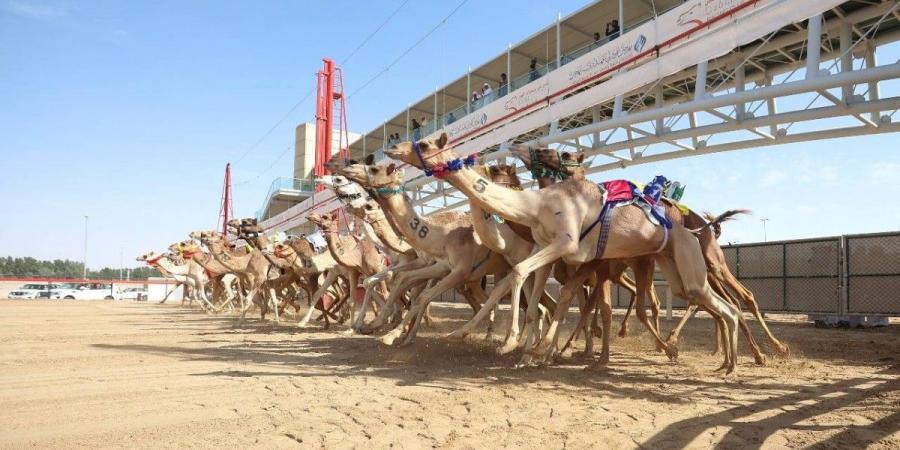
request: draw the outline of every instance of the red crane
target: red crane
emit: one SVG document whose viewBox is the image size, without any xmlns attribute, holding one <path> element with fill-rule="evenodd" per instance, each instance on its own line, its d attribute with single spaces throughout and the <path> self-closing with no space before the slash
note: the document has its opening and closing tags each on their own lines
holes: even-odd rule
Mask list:
<svg viewBox="0 0 900 450">
<path fill-rule="evenodd" d="M 323 69 L 317 72 L 316 132 L 316 146 L 314 176 L 321 176 L 327 174 L 324 165 L 331 157 L 333 149 L 337 149 L 338 154 L 346 158 L 349 154 L 349 138 L 347 124 L 345 99 L 341 69 L 329 58 L 323 58 Z M 338 138 L 336 145 L 333 141 L 336 130 Z M 319 191 L 324 188 L 318 185 L 315 190 Z"/>
<path fill-rule="evenodd" d="M 226 164 L 221 203 L 219 215 L 221 222 L 221 230 L 223 237 L 227 237 L 227 223 L 234 215 L 233 211 L 231 187 L 231 179 L 230 162 Z"/>
</svg>

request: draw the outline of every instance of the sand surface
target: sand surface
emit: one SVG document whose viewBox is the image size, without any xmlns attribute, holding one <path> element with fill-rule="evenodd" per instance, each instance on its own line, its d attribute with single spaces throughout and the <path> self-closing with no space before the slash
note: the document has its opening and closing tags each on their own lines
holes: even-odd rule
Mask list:
<svg viewBox="0 0 900 450">
<path fill-rule="evenodd" d="M 455 304 L 435 307 L 436 328 L 423 330 L 412 348 L 387 348 L 369 337 L 349 337 L 317 327 L 310 330 L 252 320 L 244 328 L 233 328 L 231 316 L 212 316 L 180 306 L 125 302 L 33 301 L 0 301 L 0 310 L 0 448 L 642 448 L 653 449 L 678 448 L 900 448 L 900 326 L 868 330 L 815 329 L 809 324 L 784 320 L 773 323 L 774 332 L 794 348 L 791 360 L 775 360 L 767 367 L 754 366 L 744 347 L 737 373 L 726 378 L 714 372 L 720 357 L 711 357 L 711 321 L 695 318 L 681 340 L 681 359 L 676 366 L 654 351 L 647 334 L 633 322 L 630 337 L 613 339 L 611 366 L 606 372 L 584 370 L 585 364 L 569 358 L 552 367 L 511 370 L 517 356 L 498 357 L 491 346 L 477 338 L 461 343 L 439 338 L 471 314 Z"/>
</svg>

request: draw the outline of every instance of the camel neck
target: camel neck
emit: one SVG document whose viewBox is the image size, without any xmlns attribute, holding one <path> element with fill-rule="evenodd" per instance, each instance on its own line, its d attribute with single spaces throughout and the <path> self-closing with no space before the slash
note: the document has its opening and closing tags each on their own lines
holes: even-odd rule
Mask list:
<svg viewBox="0 0 900 450">
<path fill-rule="evenodd" d="M 530 191 L 518 191 L 509 189 L 492 182 L 478 174 L 475 170 L 463 169 L 450 173 L 445 179 L 466 195 L 472 201 L 489 213 L 497 214 L 505 219 L 520 223 L 531 223 L 537 220 L 540 212 L 534 207 L 538 202 L 538 194 Z"/>
<path fill-rule="evenodd" d="M 335 230 L 328 230 L 325 234 L 326 242 L 328 243 L 329 251 L 336 262 L 342 265 L 351 267 L 355 265 L 353 261 L 349 258 L 351 251 L 355 250 L 356 245 L 352 246 L 345 245 L 344 240 Z M 353 244 L 356 244 L 355 239 Z M 347 239 L 353 239 L 352 237 Z"/>
<path fill-rule="evenodd" d="M 386 217 L 382 216 L 371 220 L 371 226 L 376 236 L 387 246 L 394 251 L 402 253 L 409 253 L 413 248 L 401 238 L 389 224 Z"/>
<path fill-rule="evenodd" d="M 392 215 L 402 235 L 413 246 L 432 254 L 444 254 L 442 235 L 431 223 L 417 214 L 405 195 L 390 195 L 383 198 L 385 211 Z"/>
</svg>

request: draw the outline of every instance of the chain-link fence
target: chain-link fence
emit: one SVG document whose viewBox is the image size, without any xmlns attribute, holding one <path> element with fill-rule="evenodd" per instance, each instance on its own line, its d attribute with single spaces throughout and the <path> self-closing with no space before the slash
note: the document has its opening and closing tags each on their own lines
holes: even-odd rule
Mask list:
<svg viewBox="0 0 900 450">
<path fill-rule="evenodd" d="M 900 232 L 855 235 L 723 246 L 723 250 L 729 269 L 747 289 L 751 290 L 762 311 L 820 314 L 839 314 L 900 316 Z M 630 292 L 615 284 L 610 294 L 613 307 L 626 308 L 631 300 Z M 666 283 L 657 271 L 654 287 L 664 309 L 668 293 Z M 461 297 L 450 291 L 441 297 L 443 301 L 462 301 Z M 684 308 L 687 304 L 679 299 L 672 302 L 673 308 Z M 558 286 L 553 282 L 548 288 L 554 296 L 558 291 Z"/>
<path fill-rule="evenodd" d="M 887 315 L 900 315 L 900 232 L 846 236 L 845 238 L 846 312 L 852 314 Z"/>
</svg>

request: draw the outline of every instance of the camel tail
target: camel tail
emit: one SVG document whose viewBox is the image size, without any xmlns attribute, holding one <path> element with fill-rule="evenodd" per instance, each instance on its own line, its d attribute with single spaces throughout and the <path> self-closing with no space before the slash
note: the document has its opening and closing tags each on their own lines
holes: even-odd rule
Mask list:
<svg viewBox="0 0 900 450">
<path fill-rule="evenodd" d="M 735 209 L 726 211 L 718 216 L 713 216 L 710 212 L 705 212 L 704 216 L 708 221 L 706 224 L 696 229 L 689 230 L 692 234 L 699 235 L 705 228 L 712 227 L 716 232 L 716 238 L 720 235 L 721 231 L 720 227 L 721 223 L 735 219 L 736 216 L 742 214 L 750 214 L 752 211 L 745 209 Z"/>
</svg>

